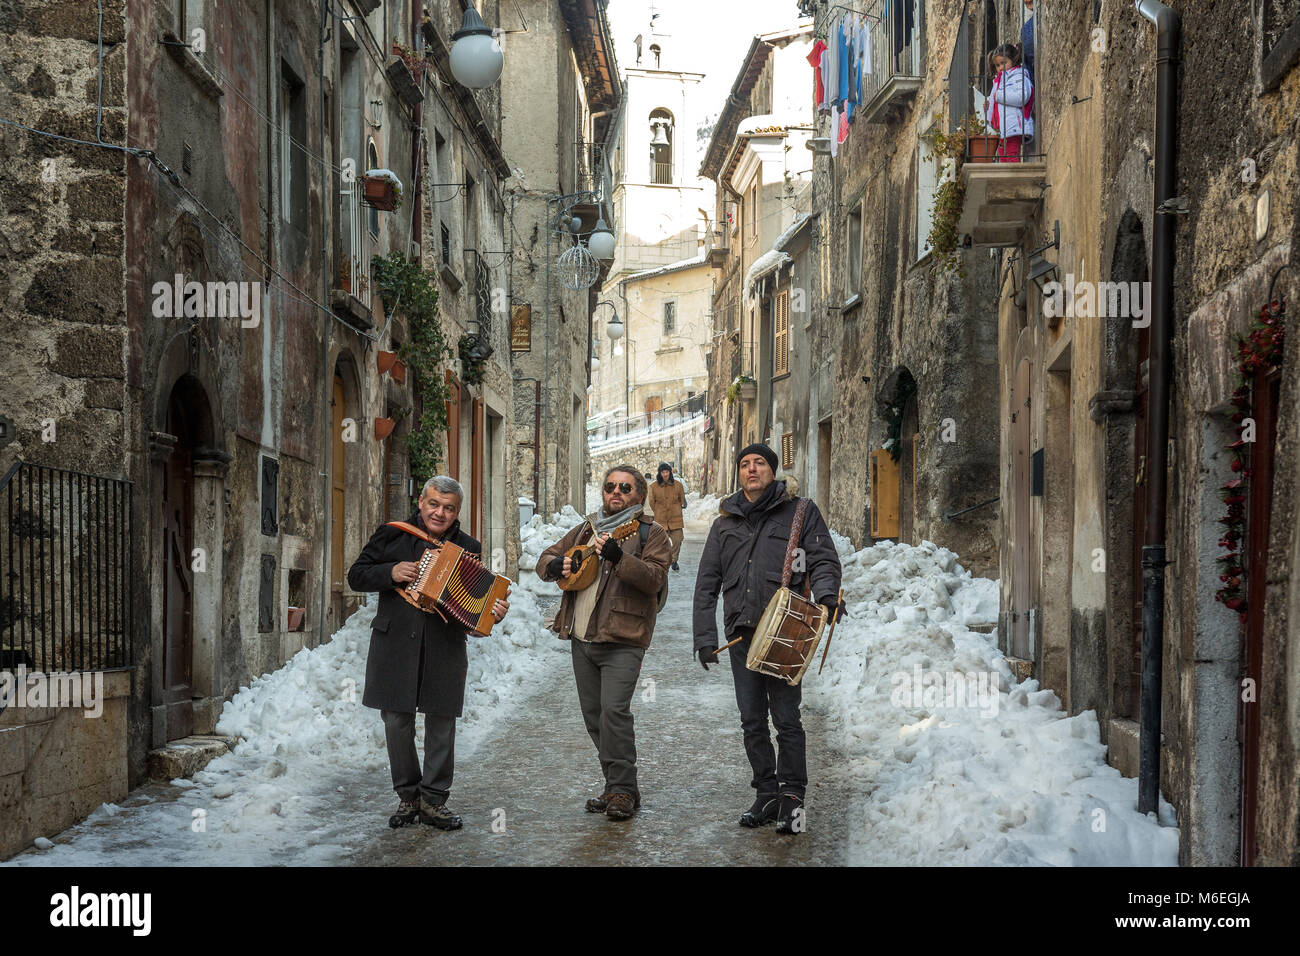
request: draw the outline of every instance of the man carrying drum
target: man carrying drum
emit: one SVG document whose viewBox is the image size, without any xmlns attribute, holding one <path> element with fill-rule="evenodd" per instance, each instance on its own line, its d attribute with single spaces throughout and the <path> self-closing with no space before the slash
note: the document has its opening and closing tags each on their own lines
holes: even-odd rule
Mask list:
<svg viewBox="0 0 1300 956">
<path fill-rule="evenodd" d="M 717 661 L 718 638 L 715 620 L 718 591 L 723 591 L 723 625 L 728 639 L 739 639 L 728 651 L 747 755 L 753 770 L 754 803 L 740 818 L 741 827 L 761 827 L 776 820 L 778 833 L 798 833 L 806 829 L 803 805 L 807 781 L 805 737 L 800 718 L 801 688 L 777 677 L 747 669 L 746 663 L 754 633 L 772 596 L 781 586 L 783 567 L 796 511 L 796 500 L 787 490 L 786 481 L 776 479 L 777 456 L 769 446 L 759 443 L 744 448 L 737 458 L 741 490 L 723 500 L 703 550 L 696 582 L 693 615 L 694 647 L 704 668 Z M 807 500 L 790 587 L 799 593 L 811 582 L 812 600 L 825 606 L 832 616 L 837 605 L 842 569 L 827 526 L 817 506 Z M 776 728 L 779 754 L 774 750 L 768 727 L 768 712 Z"/>
<path fill-rule="evenodd" d="M 552 627 L 561 639 L 569 639 L 579 700 L 586 728 L 596 747 L 605 781 L 602 794 L 586 801 L 586 809 L 616 820 L 629 819 L 641 803 L 636 770 L 636 753 L 631 700 L 636 689 L 644 655 L 651 642 L 662 591 L 666 585 L 672 549 L 667 531 L 643 513 L 647 485 L 639 471 L 624 464 L 608 470 L 603 483 L 603 508 L 542 553 L 535 570 L 543 580 L 559 582 L 564 593 Z"/>
</svg>

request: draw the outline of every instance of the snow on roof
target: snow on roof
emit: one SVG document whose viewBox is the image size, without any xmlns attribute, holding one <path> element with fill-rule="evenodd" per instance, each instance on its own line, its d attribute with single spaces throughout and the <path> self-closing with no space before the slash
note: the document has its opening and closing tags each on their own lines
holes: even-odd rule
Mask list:
<svg viewBox="0 0 1300 956">
<path fill-rule="evenodd" d="M 662 266 L 629 275 L 624 281 L 636 281 L 657 276 L 682 269 L 704 264 L 706 255 L 702 252 L 695 256 Z"/>
<path fill-rule="evenodd" d="M 755 291 L 754 287 L 758 281 L 771 272 L 792 261 L 792 257 L 783 249 L 809 217 L 809 213 L 800 213 L 794 221 L 775 241 L 772 248 L 757 258 L 747 271 L 743 287 L 751 297 Z"/>
</svg>

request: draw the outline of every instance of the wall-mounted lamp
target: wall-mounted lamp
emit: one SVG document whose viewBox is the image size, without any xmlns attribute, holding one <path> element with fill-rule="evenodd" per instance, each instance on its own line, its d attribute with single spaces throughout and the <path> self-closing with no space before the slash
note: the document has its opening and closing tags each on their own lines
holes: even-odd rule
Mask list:
<svg viewBox="0 0 1300 956">
<path fill-rule="evenodd" d="M 466 6 L 460 30 L 452 35 L 453 44 L 450 55 L 450 68 L 457 82 L 471 89 L 483 89 L 491 86 L 497 82 L 503 70 L 504 56 L 500 43 L 472 5 Z"/>
<path fill-rule="evenodd" d="M 1056 263 L 1045 258 L 1042 253 L 1051 248 L 1059 249 L 1060 240 L 1059 225 L 1059 219 L 1054 224 L 1054 240 L 1050 243 L 1046 244 L 1035 250 L 1030 254 L 1028 271 L 1028 278 L 1038 287 L 1040 295 L 1044 296 L 1048 294 L 1045 288 L 1050 284 L 1058 281 L 1059 271 Z"/>
<path fill-rule="evenodd" d="M 597 222 L 594 230 L 588 239 L 588 247 L 592 254 L 601 260 L 612 260 L 615 250 L 615 238 L 601 216 Z"/>
</svg>

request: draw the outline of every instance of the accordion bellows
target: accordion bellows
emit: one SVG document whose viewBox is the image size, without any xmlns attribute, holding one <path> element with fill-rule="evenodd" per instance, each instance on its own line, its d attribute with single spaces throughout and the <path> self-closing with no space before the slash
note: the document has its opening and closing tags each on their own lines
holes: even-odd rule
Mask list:
<svg viewBox="0 0 1300 956">
<path fill-rule="evenodd" d="M 419 562 L 416 579 L 397 592 L 410 603 L 424 611 L 449 617 L 477 635 L 487 636 L 495 623 L 491 610 L 498 599 L 504 599 L 510 584 L 509 579 L 492 573 L 472 554 L 454 543 L 442 542 L 439 547 L 426 549 Z"/>
</svg>

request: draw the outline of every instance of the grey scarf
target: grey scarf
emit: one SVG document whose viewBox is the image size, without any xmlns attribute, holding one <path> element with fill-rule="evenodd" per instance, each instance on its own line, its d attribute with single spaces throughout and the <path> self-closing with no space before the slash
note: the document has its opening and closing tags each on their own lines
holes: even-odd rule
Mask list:
<svg viewBox="0 0 1300 956">
<path fill-rule="evenodd" d="M 640 515 L 643 509 L 643 504 L 638 503 L 611 515 L 603 515 L 599 511 L 588 518 L 588 524 L 592 525 L 596 533 L 603 533 L 612 532 L 615 528 Z"/>
</svg>

